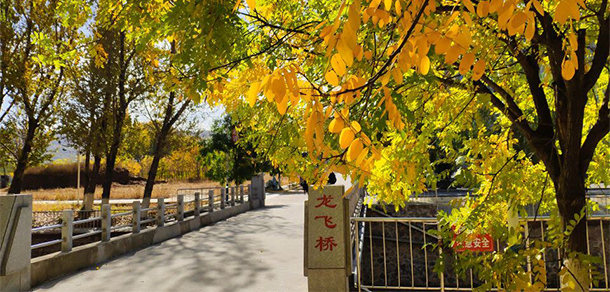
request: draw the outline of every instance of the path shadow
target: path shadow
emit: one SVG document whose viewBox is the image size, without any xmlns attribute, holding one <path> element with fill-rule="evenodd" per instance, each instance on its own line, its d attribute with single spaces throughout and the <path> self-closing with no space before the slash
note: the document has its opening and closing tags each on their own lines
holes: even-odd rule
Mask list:
<svg viewBox="0 0 610 292">
<path fill-rule="evenodd" d="M 197 290 L 230 292 L 240 290 L 248 291 L 248 287 L 260 281 L 271 281 L 277 276 L 270 273 L 272 266 L 266 258 L 273 259 L 273 251 L 267 247 L 265 238 L 273 238 L 292 237 L 302 231 L 302 225 L 296 224 L 285 214 L 290 214 L 288 205 L 280 204 L 269 204 L 264 208 L 253 210 L 161 243 L 120 257 L 95 267 L 36 286 L 37 290 L 58 289 L 64 290 L 67 284 L 71 290 L 113 291 L 126 290 L 147 290 L 151 287 L 154 291 L 183 290 L 197 289 Z"/>
</svg>

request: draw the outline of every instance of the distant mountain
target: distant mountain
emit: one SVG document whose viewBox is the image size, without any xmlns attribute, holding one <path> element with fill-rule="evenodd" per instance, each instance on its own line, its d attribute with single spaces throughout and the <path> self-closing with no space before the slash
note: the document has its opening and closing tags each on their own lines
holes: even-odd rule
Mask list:
<svg viewBox="0 0 610 292">
<path fill-rule="evenodd" d="M 51 161 L 60 160 L 67 160 L 76 162 L 77 153 L 77 149 L 67 146 L 68 142 L 62 139 L 52 141 L 47 149 L 47 152 L 53 154 Z"/>
</svg>

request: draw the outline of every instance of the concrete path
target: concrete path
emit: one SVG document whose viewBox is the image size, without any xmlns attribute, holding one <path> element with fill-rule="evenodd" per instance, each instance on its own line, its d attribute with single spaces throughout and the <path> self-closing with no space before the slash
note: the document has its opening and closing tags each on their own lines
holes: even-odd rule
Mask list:
<svg viewBox="0 0 610 292">
<path fill-rule="evenodd" d="M 225 292 L 240 291 L 307 291 L 307 282 L 303 274 L 303 203 L 306 197 L 302 192 L 279 194 L 267 194 L 266 208 L 248 212 L 168 241 L 124 256 L 104 264 L 36 287 L 35 291 L 219 291 Z"/>
</svg>

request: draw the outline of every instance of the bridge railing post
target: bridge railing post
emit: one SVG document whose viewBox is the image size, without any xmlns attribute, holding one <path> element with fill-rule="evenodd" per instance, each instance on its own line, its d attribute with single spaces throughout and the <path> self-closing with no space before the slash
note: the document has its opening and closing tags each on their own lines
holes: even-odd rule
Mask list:
<svg viewBox="0 0 610 292">
<path fill-rule="evenodd" d="M 64 210 L 62 213 L 62 223 L 61 232 L 62 236 L 61 251 L 64 252 L 71 252 L 73 245 L 73 210 Z"/>
<path fill-rule="evenodd" d="M 244 187 L 242 184 L 240 187 L 240 194 L 239 198 L 240 204 L 243 204 L 244 202 Z"/>
<path fill-rule="evenodd" d="M 199 192 L 195 192 L 194 195 L 194 216 L 196 217 L 200 216 L 200 205 L 201 201 L 200 200 L 200 194 Z"/>
<path fill-rule="evenodd" d="M 236 194 L 235 190 L 236 191 L 235 187 L 231 187 L 230 189 L 231 197 L 231 206 L 235 206 L 236 198 Z"/>
<path fill-rule="evenodd" d="M 104 242 L 109 241 L 111 237 L 111 209 L 109 204 L 104 204 L 101 209 L 102 225 L 102 230 L 101 241 Z"/>
<path fill-rule="evenodd" d="M 162 227 L 160 226 L 164 226 L 165 217 L 164 212 L 165 214 L 164 198 L 158 198 L 157 205 L 157 226 Z"/>
<path fill-rule="evenodd" d="M 141 212 L 141 205 L 140 201 L 133 201 L 133 206 L 132 204 L 133 209 L 132 216 L 132 233 L 138 233 L 140 232 Z"/>
<path fill-rule="evenodd" d="M 214 210 L 214 190 L 209 190 L 208 195 L 208 212 L 213 212 Z"/>
<path fill-rule="evenodd" d="M 223 186 L 223 188 L 221 188 L 221 197 L 220 208 L 223 209 L 225 208 L 226 194 L 226 190 Z"/>
<path fill-rule="evenodd" d="M 184 219 L 184 195 L 178 195 L 177 198 L 177 213 L 176 218 L 177 216 L 177 221 L 183 221 Z"/>
</svg>

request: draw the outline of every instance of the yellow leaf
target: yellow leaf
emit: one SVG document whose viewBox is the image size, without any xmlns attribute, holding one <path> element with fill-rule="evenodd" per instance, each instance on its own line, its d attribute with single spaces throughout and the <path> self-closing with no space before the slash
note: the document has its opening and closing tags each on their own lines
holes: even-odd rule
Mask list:
<svg viewBox="0 0 610 292">
<path fill-rule="evenodd" d="M 278 112 L 282 115 L 284 115 L 286 113 L 288 100 L 289 100 L 288 96 L 284 96 L 284 98 L 278 103 L 276 103 L 277 105 Z"/>
<path fill-rule="evenodd" d="M 487 16 L 489 13 L 489 2 L 487 1 L 481 1 L 477 6 L 477 15 L 482 18 Z"/>
<path fill-rule="evenodd" d="M 335 72 L 340 76 L 345 75 L 346 71 L 346 65 L 342 58 L 341 58 L 340 54 L 336 53 L 338 54 L 333 55 L 331 59 L 331 65 Z"/>
<path fill-rule="evenodd" d="M 336 118 L 332 120 L 329 126 L 329 131 L 332 133 L 339 133 L 344 127 L 344 123 L 342 119 L 340 118 Z"/>
<path fill-rule="evenodd" d="M 466 53 L 462 58 L 460 63 L 459 70 L 460 74 L 465 75 L 468 71 L 474 62 L 475 58 L 475 55 L 472 53 Z"/>
<path fill-rule="evenodd" d="M 451 41 L 450 39 L 446 37 L 441 37 L 437 42 L 435 46 L 435 52 L 440 55 L 446 53 L 451 47 Z"/>
<path fill-rule="evenodd" d="M 328 82 L 332 85 L 334 86 L 338 86 L 339 84 L 339 80 L 336 74 L 331 70 L 330 70 L 326 73 L 325 77 Z"/>
<path fill-rule="evenodd" d="M 397 15 L 402 15 L 402 11 L 401 0 L 397 0 L 395 3 L 395 11 Z"/>
<path fill-rule="evenodd" d="M 348 148 L 351 143 L 354 139 L 355 136 L 354 133 L 351 128 L 344 128 L 341 132 L 339 140 L 340 146 L 343 149 Z"/>
<path fill-rule="evenodd" d="M 398 68 L 396 68 L 392 70 L 392 74 L 394 79 L 397 84 L 402 84 L 403 80 L 403 76 L 401 70 L 400 72 L 400 68 L 396 67 Z"/>
<path fill-rule="evenodd" d="M 470 33 L 469 30 L 465 29 L 454 39 L 454 41 L 465 49 L 468 49 L 470 45 L 472 42 L 472 38 Z"/>
<path fill-rule="evenodd" d="M 236 1 L 236 3 L 232 11 L 233 12 L 235 12 L 239 6 L 242 1 L 241 0 L 237 0 L 239 1 Z"/>
<path fill-rule="evenodd" d="M 271 86 L 275 101 L 277 102 L 281 102 L 286 94 L 286 84 L 281 76 L 278 76 L 272 81 Z"/>
<path fill-rule="evenodd" d="M 562 0 L 564 1 L 560 1 L 556 8 L 555 16 L 554 17 L 556 21 L 562 25 L 566 23 L 570 15 L 570 0 Z"/>
<path fill-rule="evenodd" d="M 256 6 L 256 0 L 246 0 L 250 9 L 251 10 L 255 10 Z"/>
<path fill-rule="evenodd" d="M 356 166 L 361 167 L 369 152 L 368 148 L 364 148 L 363 152 L 362 150 L 361 152 L 356 159 L 355 164 Z"/>
<path fill-rule="evenodd" d="M 467 9 L 472 13 L 475 13 L 475 9 L 473 3 L 469 0 L 462 0 Z"/>
<path fill-rule="evenodd" d="M 156 59 L 155 58 L 152 62 L 154 67 L 159 67 L 159 61 Z"/>
<path fill-rule="evenodd" d="M 576 1 L 572 1 L 568 0 L 568 7 L 570 16 L 575 20 L 579 20 L 580 18 L 580 11 Z"/>
<path fill-rule="evenodd" d="M 562 77 L 566 80 L 568 81 L 572 79 L 575 73 L 575 68 L 571 60 L 564 59 L 562 66 Z"/>
<path fill-rule="evenodd" d="M 416 168 L 415 169 L 415 164 L 411 163 L 410 162 L 407 166 L 407 182 L 412 184 L 413 183 L 414 183 L 417 177 Z"/>
<path fill-rule="evenodd" d="M 363 149 L 363 145 L 362 140 L 363 139 L 359 138 L 351 142 L 347 152 L 347 159 L 348 161 L 352 161 L 356 160 L 362 151 Z"/>
<path fill-rule="evenodd" d="M 389 83 L 391 76 L 390 72 L 386 72 L 380 79 L 381 82 L 383 86 L 387 85 Z"/>
<path fill-rule="evenodd" d="M 540 15 L 544 15 L 544 10 L 542 6 L 539 1 L 535 0 L 533 0 L 533 4 L 536 10 Z"/>
<path fill-rule="evenodd" d="M 525 30 L 525 37 L 527 40 L 531 40 L 533 37 L 535 33 L 535 20 L 530 20 L 527 25 L 527 26 Z"/>
<path fill-rule="evenodd" d="M 328 35 L 332 33 L 330 32 L 333 32 L 333 27 L 334 26 L 330 25 L 326 27 L 320 32 L 320 37 L 323 38 L 324 38 Z"/>
<path fill-rule="evenodd" d="M 527 20 L 527 15 L 523 12 L 519 12 L 515 14 L 510 21 L 510 25 L 514 28 L 517 28 L 524 24 Z"/>
<path fill-rule="evenodd" d="M 465 49 L 458 45 L 453 45 L 450 49 L 445 56 L 445 61 L 447 64 L 451 64 L 455 62 L 459 57 L 461 54 L 465 52 Z"/>
<path fill-rule="evenodd" d="M 352 29 L 357 31 L 360 25 L 360 1 L 356 1 L 350 5 L 348 12 L 348 26 Z"/>
<path fill-rule="evenodd" d="M 489 13 L 492 13 L 497 12 L 500 7 L 502 7 L 504 1 L 502 0 L 491 0 L 489 7 Z"/>
<path fill-rule="evenodd" d="M 573 51 L 571 51 L 570 54 L 570 59 L 572 62 L 576 70 L 577 69 L 579 68 L 578 59 L 578 58 L 575 52 Z"/>
<path fill-rule="evenodd" d="M 258 97 L 258 93 L 260 89 L 260 82 L 256 82 L 251 84 L 249 91 L 248 89 L 247 98 L 247 100 L 251 108 L 252 107 L 253 107 Z"/>
<path fill-rule="evenodd" d="M 356 121 L 352 121 L 351 124 L 352 130 L 353 128 L 355 132 L 359 132 L 361 131 L 361 127 L 359 123 Z"/>
<path fill-rule="evenodd" d="M 363 55 L 364 55 L 364 56 L 367 60 L 371 60 L 373 56 L 372 51 L 365 51 Z"/>
<path fill-rule="evenodd" d="M 472 26 L 473 24 L 472 20 L 470 16 L 467 12 L 463 12 L 462 15 L 462 17 L 468 26 Z"/>
<path fill-rule="evenodd" d="M 340 38 L 337 43 L 336 47 L 338 52 L 345 63 L 348 67 L 352 66 L 353 62 L 353 51 L 348 47 L 346 38 L 350 37 L 350 35 L 342 34 Z"/>
<path fill-rule="evenodd" d="M 477 81 L 478 80 L 481 78 L 485 71 L 485 62 L 482 58 L 475 63 L 475 64 L 473 68 L 473 80 Z"/>
<path fill-rule="evenodd" d="M 424 56 L 420 61 L 419 69 L 419 73 L 423 75 L 427 75 L 429 71 L 430 65 L 430 60 L 428 56 Z"/>
<path fill-rule="evenodd" d="M 577 38 L 575 34 L 573 32 L 569 34 L 568 33 L 568 38 L 570 45 L 573 50 L 577 50 L 578 46 Z"/>
<path fill-rule="evenodd" d="M 384 0 L 384 6 L 385 10 L 390 11 L 391 11 L 392 4 L 392 0 Z"/>
</svg>

